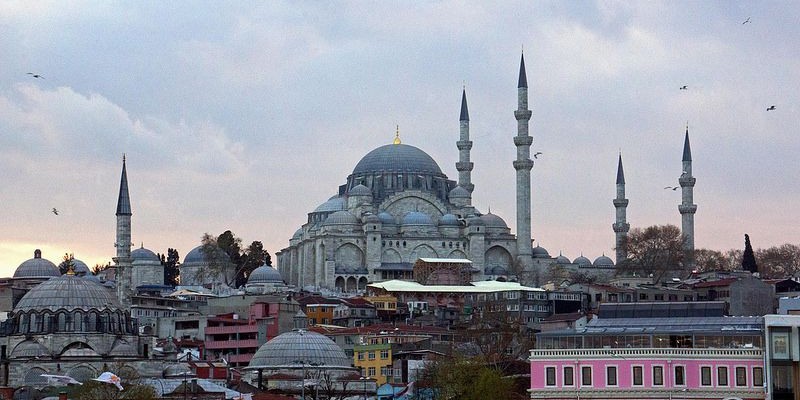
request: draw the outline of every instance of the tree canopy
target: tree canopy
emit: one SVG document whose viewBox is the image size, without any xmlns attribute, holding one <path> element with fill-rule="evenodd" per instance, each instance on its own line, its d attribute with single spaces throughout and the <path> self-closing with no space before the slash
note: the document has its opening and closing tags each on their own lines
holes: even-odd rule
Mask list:
<svg viewBox="0 0 800 400">
<path fill-rule="evenodd" d="M 749 235 L 745 233 L 745 248 L 743 253 L 742 264 L 742 269 L 749 272 L 753 273 L 758 272 L 758 268 L 753 250 L 750 241 Z"/>
<path fill-rule="evenodd" d="M 441 358 L 427 363 L 421 374 L 417 390 L 429 389 L 436 400 L 443 399 L 481 400 L 488 399 L 510 399 L 515 398 L 513 391 L 513 380 L 503 378 L 501 372 L 478 359 L 457 356 L 452 358 Z"/>
<path fill-rule="evenodd" d="M 164 269 L 164 285 L 174 286 L 179 283 L 179 271 L 180 259 L 178 251 L 172 248 L 168 248 L 166 255 L 162 254 L 159 255 L 160 261 Z"/>
<path fill-rule="evenodd" d="M 627 239 L 622 242 L 623 247 L 626 251 L 628 258 L 618 263 L 618 273 L 629 274 L 637 274 L 641 276 L 648 276 L 652 274 L 653 282 L 659 282 L 668 277 L 685 273 L 683 264 L 684 254 L 684 239 L 679 228 L 673 225 L 655 225 L 643 229 L 639 228 L 632 229 L 628 235 Z"/>
<path fill-rule="evenodd" d="M 198 271 L 197 279 L 203 280 L 208 277 L 217 276 L 223 277 L 227 285 L 234 287 L 240 287 L 246 283 L 249 276 L 252 271 L 262 265 L 271 263 L 271 256 L 263 247 L 262 241 L 253 241 L 245 250 L 241 248 L 242 239 L 234 235 L 229 229 L 216 237 L 207 233 L 202 236 L 202 251 L 209 265 L 207 271 Z M 230 258 L 230 264 L 221 257 L 220 250 Z"/>
</svg>

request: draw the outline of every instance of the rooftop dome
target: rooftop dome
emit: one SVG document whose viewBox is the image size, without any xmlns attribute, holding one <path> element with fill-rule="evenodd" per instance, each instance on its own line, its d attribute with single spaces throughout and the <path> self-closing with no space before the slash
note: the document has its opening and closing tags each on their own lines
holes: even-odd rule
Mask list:
<svg viewBox="0 0 800 400">
<path fill-rule="evenodd" d="M 41 250 L 37 249 L 34 252 L 34 258 L 28 260 L 20 264 L 15 271 L 13 276 L 14 278 L 51 277 L 61 276 L 58 267 L 52 262 L 46 259 L 41 258 Z"/>
<path fill-rule="evenodd" d="M 261 346 L 250 361 L 247 369 L 291 369 L 310 368 L 315 364 L 327 369 L 351 369 L 352 358 L 346 356 L 344 352 L 334 341 L 319 333 L 301 330 L 296 330 L 281 334 Z"/>
<path fill-rule="evenodd" d="M 413 211 L 405 214 L 402 221 L 402 225 L 434 225 L 432 219 L 427 214 L 417 211 Z"/>
<path fill-rule="evenodd" d="M 331 212 L 343 210 L 347 207 L 346 206 L 345 199 L 341 197 L 334 196 L 316 208 L 313 212 Z"/>
<path fill-rule="evenodd" d="M 297 229 L 292 237 L 292 239 L 301 239 L 303 234 L 303 229 L 302 227 Z"/>
<path fill-rule="evenodd" d="M 53 311 L 64 309 L 68 310 L 77 309 L 102 309 L 106 308 L 119 309 L 120 306 L 115 295 L 105 287 L 87 279 L 74 275 L 66 275 L 54 277 L 36 286 L 21 298 L 14 309 L 16 311 L 41 310 L 47 309 Z"/>
<path fill-rule="evenodd" d="M 587 258 L 582 255 L 573 260 L 573 263 L 577 264 L 580 266 L 591 266 L 591 261 Z"/>
<path fill-rule="evenodd" d="M 197 377 L 186 364 L 182 363 L 169 364 L 163 371 L 161 375 L 165 378 L 176 378 Z"/>
<path fill-rule="evenodd" d="M 404 173 L 414 173 L 431 174 L 443 176 L 444 175 L 436 162 L 425 152 L 413 146 L 402 144 L 389 144 L 377 148 L 371 151 L 362 158 L 357 164 L 353 171 L 353 175 L 363 175 L 383 172 Z"/>
<path fill-rule="evenodd" d="M 508 228 L 508 227 L 504 220 L 500 217 L 492 213 L 488 213 L 480 217 L 483 221 L 486 227 L 497 228 Z"/>
<path fill-rule="evenodd" d="M 461 225 L 460 224 L 458 218 L 458 217 L 453 214 L 445 214 L 440 218 L 439 223 L 440 226 L 453 226 L 457 227 Z"/>
<path fill-rule="evenodd" d="M 360 222 L 358 218 L 350 212 L 346 211 L 336 211 L 326 218 L 322 225 L 331 225 L 354 224 L 359 224 Z"/>
<path fill-rule="evenodd" d="M 73 265 L 73 270 L 76 275 L 84 276 L 88 274 L 91 274 L 91 271 L 87 265 L 82 261 L 78 259 L 73 259 L 72 261 Z"/>
<path fill-rule="evenodd" d="M 450 191 L 448 195 L 449 198 L 468 198 L 471 196 L 468 190 L 460 186 L 457 186 L 451 190 Z"/>
<path fill-rule="evenodd" d="M 203 247 L 204 246 L 200 245 L 191 250 L 185 257 L 183 264 L 190 263 L 206 263 L 208 262 L 203 251 Z M 230 262 L 230 257 L 223 250 L 216 246 L 216 252 L 215 250 L 216 256 L 223 262 Z"/>
<path fill-rule="evenodd" d="M 593 266 L 598 267 L 612 267 L 615 265 L 614 264 L 613 260 L 608 257 L 604 255 L 603 255 L 599 257 L 594 261 Z"/>
<path fill-rule="evenodd" d="M 348 195 L 353 196 L 372 196 L 372 193 L 369 188 L 368 188 L 362 184 L 358 184 L 352 188 L 348 191 Z"/>
<path fill-rule="evenodd" d="M 383 211 L 378 214 L 378 216 L 381 222 L 385 225 L 395 225 L 398 223 L 397 222 L 394 216 L 386 211 Z"/>
<path fill-rule="evenodd" d="M 248 284 L 267 283 L 282 283 L 283 279 L 279 271 L 271 266 L 265 264 L 253 270 L 250 274 L 247 282 Z"/>
<path fill-rule="evenodd" d="M 560 255 L 556 258 L 556 262 L 559 264 L 571 264 L 571 261 L 566 257 L 561 254 L 558 254 Z"/>
<path fill-rule="evenodd" d="M 532 249 L 532 253 L 533 257 L 548 258 L 550 257 L 549 252 L 544 248 L 540 246 L 538 246 Z"/>
<path fill-rule="evenodd" d="M 131 252 L 131 257 L 135 263 L 135 261 L 151 261 L 160 262 L 158 255 L 148 249 L 141 247 L 136 249 Z"/>
</svg>

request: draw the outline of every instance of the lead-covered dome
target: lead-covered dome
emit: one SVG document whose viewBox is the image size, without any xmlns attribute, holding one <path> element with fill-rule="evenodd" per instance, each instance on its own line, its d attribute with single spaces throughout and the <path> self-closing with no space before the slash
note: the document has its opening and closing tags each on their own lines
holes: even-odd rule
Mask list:
<svg viewBox="0 0 800 400">
<path fill-rule="evenodd" d="M 372 193 L 369 188 L 368 188 L 362 184 L 358 184 L 349 190 L 348 193 L 349 196 L 372 196 Z"/>
<path fill-rule="evenodd" d="M 265 264 L 253 270 L 250 274 L 247 282 L 248 284 L 269 283 L 282 283 L 283 279 L 279 271 L 271 266 Z"/>
<path fill-rule="evenodd" d="M 14 278 L 39 278 L 54 277 L 61 276 L 58 267 L 52 262 L 41 257 L 41 250 L 37 249 L 34 252 L 34 258 L 25 261 L 18 266 L 13 275 Z"/>
<path fill-rule="evenodd" d="M 183 264 L 192 263 L 208 263 L 209 260 L 206 259 L 204 250 L 202 245 L 194 248 L 185 256 Z M 230 262 L 230 257 L 223 250 L 216 246 L 213 256 L 217 257 L 220 262 L 226 263 Z"/>
<path fill-rule="evenodd" d="M 573 263 L 584 267 L 589 267 L 592 265 L 590 260 L 582 255 L 573 260 Z"/>
<path fill-rule="evenodd" d="M 331 212 L 338 211 L 346 209 L 346 203 L 344 198 L 335 196 L 328 200 L 324 203 L 318 206 L 314 211 L 315 213 L 320 212 Z"/>
<path fill-rule="evenodd" d="M 119 309 L 120 306 L 115 295 L 107 288 L 92 281 L 73 275 L 68 274 L 62 276 L 54 277 L 36 286 L 23 296 L 14 308 L 14 312 L 34 310 L 52 310 L 50 311 L 81 309 L 102 309 L 106 308 Z"/>
<path fill-rule="evenodd" d="M 439 226 L 450 226 L 459 227 L 460 225 L 459 221 L 457 216 L 453 214 L 445 214 L 440 218 L 439 222 Z"/>
<path fill-rule="evenodd" d="M 150 250 L 142 247 L 136 249 L 131 252 L 131 257 L 134 262 L 139 261 L 147 261 L 160 262 L 158 255 Z"/>
<path fill-rule="evenodd" d="M 344 225 L 359 224 L 360 222 L 358 218 L 350 212 L 346 211 L 337 211 L 328 216 L 323 223 L 323 226 L 330 225 Z"/>
<path fill-rule="evenodd" d="M 383 211 L 378 214 L 378 217 L 383 225 L 396 225 L 397 223 L 395 217 L 391 214 L 385 211 Z"/>
<path fill-rule="evenodd" d="M 532 249 L 532 254 L 534 258 L 549 258 L 550 256 L 548 251 L 544 248 L 540 246 L 537 246 Z"/>
<path fill-rule="evenodd" d="M 507 229 L 508 227 L 505 221 L 500 217 L 496 215 L 491 213 L 487 213 L 479 217 L 483 220 L 485 227 L 496 228 L 503 228 Z"/>
<path fill-rule="evenodd" d="M 402 225 L 423 225 L 430 226 L 434 225 L 432 220 L 429 215 L 418 211 L 412 211 L 405 214 L 402 221 Z"/>
<path fill-rule="evenodd" d="M 302 330 L 296 330 L 279 335 L 261 346 L 249 362 L 247 369 L 291 369 L 310 368 L 314 365 L 327 369 L 334 369 L 338 368 L 347 369 L 351 368 L 352 361 L 336 343 L 327 337 L 319 333 Z"/>
<path fill-rule="evenodd" d="M 593 266 L 598 267 L 612 267 L 615 265 L 614 264 L 613 260 L 606 256 L 602 255 L 596 259 L 593 264 Z"/>
<path fill-rule="evenodd" d="M 442 171 L 432 157 L 418 148 L 413 146 L 402 144 L 389 144 L 377 148 L 371 151 L 367 154 L 358 162 L 353 171 L 353 175 L 366 175 L 380 172 L 407 173 L 419 173 L 426 174 L 443 175 Z"/>
</svg>

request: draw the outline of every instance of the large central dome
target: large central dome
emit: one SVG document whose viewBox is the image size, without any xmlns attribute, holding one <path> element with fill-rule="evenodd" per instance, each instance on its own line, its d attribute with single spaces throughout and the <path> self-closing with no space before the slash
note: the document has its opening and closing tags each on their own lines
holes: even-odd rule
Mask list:
<svg viewBox="0 0 800 400">
<path fill-rule="evenodd" d="M 353 175 L 362 175 L 371 174 L 379 172 L 406 173 L 419 173 L 437 175 L 443 175 L 442 171 L 432 157 L 418 148 L 413 146 L 402 144 L 389 144 L 377 148 L 371 151 L 362 158 L 355 167 L 353 171 Z"/>
</svg>

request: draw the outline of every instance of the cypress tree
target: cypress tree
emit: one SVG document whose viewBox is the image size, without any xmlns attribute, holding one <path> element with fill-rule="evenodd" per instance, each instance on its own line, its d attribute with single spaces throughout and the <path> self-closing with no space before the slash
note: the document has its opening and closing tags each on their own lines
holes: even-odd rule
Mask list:
<svg viewBox="0 0 800 400">
<path fill-rule="evenodd" d="M 750 241 L 749 235 L 745 233 L 745 248 L 743 254 L 742 262 L 742 266 L 743 270 L 748 271 L 755 274 L 758 270 L 753 250 Z"/>
</svg>

